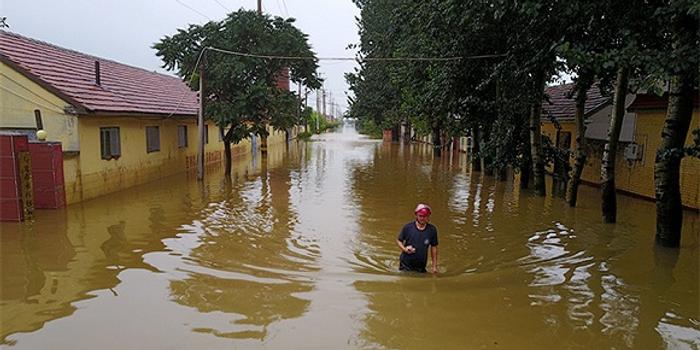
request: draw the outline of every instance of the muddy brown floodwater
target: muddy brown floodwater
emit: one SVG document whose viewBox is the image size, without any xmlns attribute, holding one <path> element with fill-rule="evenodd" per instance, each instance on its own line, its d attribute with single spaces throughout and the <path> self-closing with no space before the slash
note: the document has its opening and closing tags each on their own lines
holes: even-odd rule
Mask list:
<svg viewBox="0 0 700 350">
<path fill-rule="evenodd" d="M 0 336 L 4 349 L 457 349 L 700 349 L 698 244 L 700 224 L 697 212 L 685 211 L 681 249 L 659 249 L 654 244 L 654 203 L 620 195 L 618 225 L 601 224 L 598 189 L 585 186 L 580 191 L 578 208 L 569 209 L 561 198 L 539 198 L 508 181 L 502 182 L 469 170 L 465 154 L 434 159 L 428 146 L 387 144 L 363 138 L 348 124 L 338 132 L 321 135 L 311 142 L 272 147 L 267 160 L 250 155 L 237 159 L 231 181 L 225 181 L 220 168 L 210 168 L 204 183 L 198 183 L 192 174 L 182 174 L 55 211 L 39 211 L 32 222 L 1 224 Z M 418 201 L 430 202 L 440 239 L 440 274 L 398 274 L 398 250 L 394 242 L 401 226 L 412 220 L 412 210 Z"/>
</svg>

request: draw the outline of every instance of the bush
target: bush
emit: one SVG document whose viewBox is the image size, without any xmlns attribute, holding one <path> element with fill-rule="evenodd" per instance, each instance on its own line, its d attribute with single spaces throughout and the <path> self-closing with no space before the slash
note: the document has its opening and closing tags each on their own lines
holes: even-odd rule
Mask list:
<svg viewBox="0 0 700 350">
<path fill-rule="evenodd" d="M 316 112 L 314 112 L 310 115 L 308 123 L 309 129 L 312 133 L 319 134 L 325 131 L 337 128 L 341 123 L 337 121 L 328 120 Z"/>
<path fill-rule="evenodd" d="M 312 133 L 308 131 L 302 131 L 304 132 L 300 132 L 297 136 L 298 139 L 305 141 L 309 140 L 312 135 Z"/>
<path fill-rule="evenodd" d="M 357 128 L 359 133 L 363 134 L 375 139 L 381 139 L 383 136 L 383 130 L 371 119 L 366 119 L 364 120 L 359 120 L 357 124 Z"/>
</svg>

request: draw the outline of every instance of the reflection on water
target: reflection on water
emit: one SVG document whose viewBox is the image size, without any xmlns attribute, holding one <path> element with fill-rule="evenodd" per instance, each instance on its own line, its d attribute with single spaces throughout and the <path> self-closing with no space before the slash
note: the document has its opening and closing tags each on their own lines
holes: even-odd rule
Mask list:
<svg viewBox="0 0 700 350">
<path fill-rule="evenodd" d="M 569 209 L 560 198 L 539 198 L 512 185 L 470 170 L 465 154 L 450 154 L 434 160 L 429 146 L 404 146 L 363 139 L 348 125 L 341 132 L 321 135 L 311 142 L 272 147 L 267 159 L 257 155 L 236 158 L 232 178 L 226 179 L 219 168 L 210 168 L 204 182 L 197 183 L 190 174 L 183 174 L 57 211 L 39 211 L 33 221 L 19 224 L 2 223 L 0 238 L 0 346 L 16 349 L 135 348 L 375 348 L 379 349 L 550 348 L 700 349 L 700 321 L 698 299 L 698 213 L 685 214 L 682 249 L 670 250 L 654 246 L 654 203 L 619 197 L 619 225 L 600 224 L 598 190 L 582 187 L 579 208 Z M 435 211 L 431 221 L 439 228 L 441 273 L 437 275 L 399 274 L 395 237 L 418 201 L 428 201 Z"/>
</svg>

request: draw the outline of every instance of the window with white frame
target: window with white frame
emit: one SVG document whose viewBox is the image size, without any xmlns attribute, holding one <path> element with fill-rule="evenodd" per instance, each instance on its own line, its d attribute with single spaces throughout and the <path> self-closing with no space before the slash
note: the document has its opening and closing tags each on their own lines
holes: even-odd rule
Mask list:
<svg viewBox="0 0 700 350">
<path fill-rule="evenodd" d="M 117 159 L 121 156 L 120 139 L 119 127 L 100 127 L 100 142 L 101 158 L 107 160 L 113 159 Z"/>
</svg>

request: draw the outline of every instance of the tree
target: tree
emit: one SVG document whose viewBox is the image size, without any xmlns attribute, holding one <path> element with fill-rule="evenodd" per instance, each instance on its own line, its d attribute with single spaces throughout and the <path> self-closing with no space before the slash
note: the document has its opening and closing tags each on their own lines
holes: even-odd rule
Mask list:
<svg viewBox="0 0 700 350">
<path fill-rule="evenodd" d="M 678 247 L 680 243 L 683 211 L 680 190 L 680 166 L 684 151 L 684 145 L 689 129 L 693 108 L 693 100 L 698 88 L 698 67 L 700 63 L 700 33 L 699 29 L 700 15 L 700 6 L 690 1 L 676 1 L 660 10 L 662 20 L 669 30 L 671 49 L 667 54 L 667 61 L 660 59 L 665 65 L 666 71 L 670 76 L 667 114 L 661 134 L 662 141 L 655 160 L 654 177 L 657 210 L 656 241 L 663 246 Z M 659 52 L 659 57 L 664 53 Z"/>
<path fill-rule="evenodd" d="M 607 139 L 604 149 L 601 164 L 601 206 L 603 221 L 605 223 L 615 223 L 617 215 L 617 208 L 615 178 L 615 166 L 619 137 L 621 132 L 622 124 L 625 112 L 625 101 L 628 89 L 629 69 L 625 64 L 619 64 L 615 84 L 615 89 L 613 97 L 613 108 L 609 124 Z"/>
<path fill-rule="evenodd" d="M 546 196 L 545 177 L 545 161 L 542 145 L 541 127 L 540 123 L 545 84 L 559 68 L 556 59 L 556 47 L 561 44 L 565 33 L 562 29 L 566 27 L 566 19 L 562 15 L 562 3 L 555 1 L 525 1 L 516 4 L 510 12 L 510 20 L 518 25 L 514 28 L 520 32 L 512 36 L 509 42 L 511 57 L 517 70 L 510 75 L 514 78 L 520 77 L 521 81 L 527 82 L 525 86 L 525 99 L 529 104 L 529 121 L 531 158 L 533 171 L 535 193 L 540 196 Z"/>
<path fill-rule="evenodd" d="M 607 2 L 601 6 L 607 18 L 615 18 L 619 20 L 605 22 L 602 32 L 607 41 L 602 46 L 603 50 L 597 58 L 601 87 L 607 89 L 613 84 L 612 112 L 609 123 L 607 139 L 603 149 L 601 165 L 601 208 L 603 223 L 614 223 L 617 219 L 617 209 L 615 175 L 615 165 L 617 156 L 619 136 L 621 132 L 630 80 L 634 81 L 637 86 L 644 85 L 649 70 L 643 63 L 642 57 L 649 54 L 644 52 L 650 47 L 655 47 L 662 44 L 664 40 L 660 38 L 657 32 L 659 28 L 653 20 L 653 15 L 656 9 L 660 4 L 637 0 L 617 0 Z M 639 21 L 640 18 L 650 19 L 653 21 Z"/>
<path fill-rule="evenodd" d="M 361 9 L 361 16 L 358 20 L 360 42 L 356 45 L 349 46 L 359 48 L 358 59 L 360 68 L 351 73 L 344 75 L 354 96 L 349 98 L 349 108 L 348 115 L 357 119 L 360 129 L 379 136 L 382 129 L 389 128 L 408 119 L 402 108 L 400 96 L 400 89 L 393 82 L 391 78 L 395 68 L 391 63 L 384 61 L 372 61 L 371 59 L 382 57 L 390 57 L 396 46 L 389 38 L 389 32 L 398 28 L 392 28 L 391 11 L 398 1 L 380 1 L 356 0 L 356 5 Z"/>
<path fill-rule="evenodd" d="M 200 67 L 205 79 L 203 96 L 205 117 L 215 123 L 220 130 L 225 149 L 225 174 L 231 174 L 231 144 L 237 144 L 252 133 L 267 137 L 267 123 L 278 129 L 285 129 L 293 124 L 300 108 L 291 92 L 277 88 L 276 81 L 282 69 L 289 69 L 291 80 L 311 88 L 319 88 L 320 80 L 316 72 L 317 60 L 307 41 L 307 36 L 293 25 L 294 19 L 271 18 L 252 11 L 239 10 L 230 14 L 223 21 L 211 21 L 203 25 L 191 25 L 186 29 L 179 29 L 177 34 L 166 36 L 153 46 L 163 61 L 163 68 L 176 71 L 193 89 L 201 91 L 201 87 L 189 76 Z M 254 55 L 308 57 L 308 59 L 291 60 L 269 59 L 237 55 L 232 52 Z M 196 66 L 200 54 L 202 59 L 201 67 Z"/>
</svg>

